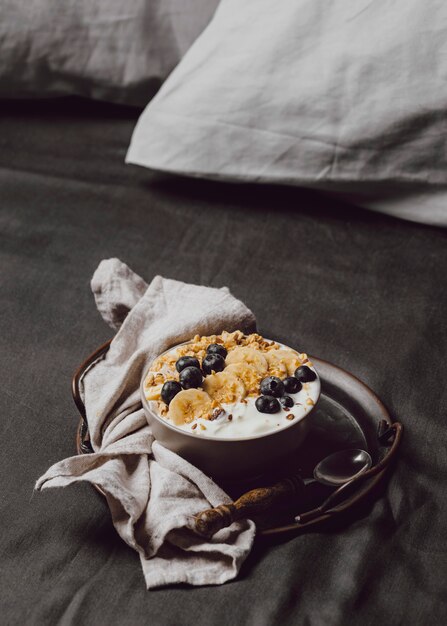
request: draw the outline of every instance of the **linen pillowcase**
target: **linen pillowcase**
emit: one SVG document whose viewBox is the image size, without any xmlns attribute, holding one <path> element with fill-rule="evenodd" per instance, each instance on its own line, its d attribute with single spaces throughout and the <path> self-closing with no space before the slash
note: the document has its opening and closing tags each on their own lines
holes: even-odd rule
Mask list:
<svg viewBox="0 0 447 626">
<path fill-rule="evenodd" d="M 410 219 L 447 225 L 447 152 L 446 147 L 447 69 L 447 5 L 440 1 L 421 3 L 417 0 L 332 0 L 283 0 L 278 4 L 268 0 L 222 0 L 214 17 L 142 115 L 136 127 L 126 161 L 162 171 L 216 179 L 296 185 L 340 193 L 365 206 Z"/>
<path fill-rule="evenodd" d="M 48 96 L 70 93 L 111 101 L 144 106 L 208 22 L 219 0 L 103 0 L 0 0 L 0 97 Z"/>
</svg>

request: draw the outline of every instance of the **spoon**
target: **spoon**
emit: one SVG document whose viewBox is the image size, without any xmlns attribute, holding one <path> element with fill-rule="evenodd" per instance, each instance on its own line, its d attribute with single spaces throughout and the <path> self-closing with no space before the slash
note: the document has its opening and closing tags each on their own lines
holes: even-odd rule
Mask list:
<svg viewBox="0 0 447 626">
<path fill-rule="evenodd" d="M 326 457 L 318 463 L 313 472 L 314 479 L 304 480 L 305 484 L 316 481 L 325 485 L 334 486 L 339 486 L 351 480 L 360 474 L 368 470 L 372 464 L 371 456 L 365 450 L 359 449 L 349 449 L 336 452 Z"/>
<path fill-rule="evenodd" d="M 347 483 L 370 468 L 373 460 L 366 451 L 359 449 L 352 450 L 348 449 L 331 454 L 318 463 L 313 472 L 314 478 L 303 480 L 297 475 L 284 479 L 270 487 L 262 487 L 254 489 L 244 494 L 233 503 L 206 510 L 194 516 L 194 528 L 197 533 L 206 537 L 211 537 L 219 530 L 228 526 L 239 519 L 255 517 L 267 513 L 275 508 L 279 509 L 290 503 L 290 499 L 305 498 L 305 487 L 311 483 L 319 483 L 336 487 Z"/>
</svg>

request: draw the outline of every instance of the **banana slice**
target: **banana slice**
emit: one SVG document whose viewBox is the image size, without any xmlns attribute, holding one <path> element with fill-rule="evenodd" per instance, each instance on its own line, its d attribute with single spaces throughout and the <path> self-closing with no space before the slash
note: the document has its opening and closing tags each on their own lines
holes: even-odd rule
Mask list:
<svg viewBox="0 0 447 626">
<path fill-rule="evenodd" d="M 204 391 L 197 389 L 187 389 L 179 392 L 171 401 L 169 405 L 168 417 L 175 425 L 179 425 L 192 422 L 195 419 L 205 416 L 211 412 L 212 408 L 212 401 L 209 395 Z"/>
<path fill-rule="evenodd" d="M 226 358 L 226 365 L 229 365 L 237 363 L 245 363 L 253 367 L 261 374 L 265 374 L 268 369 L 268 364 L 264 354 L 254 348 L 246 347 L 236 347 L 229 352 Z"/>
<path fill-rule="evenodd" d="M 161 399 L 161 392 L 163 385 L 164 384 L 156 384 L 158 385 L 153 385 L 147 388 L 145 388 L 145 396 L 148 401 L 157 401 Z"/>
<path fill-rule="evenodd" d="M 206 377 L 203 382 L 203 389 L 214 401 L 220 404 L 223 403 L 233 403 L 242 400 L 246 395 L 245 385 L 240 378 L 225 369 L 224 371 L 213 374 Z"/>
<path fill-rule="evenodd" d="M 259 394 L 259 387 L 262 376 L 255 367 L 244 362 L 227 365 L 224 371 L 225 372 L 235 375 L 243 382 L 248 394 L 254 393 Z"/>
<path fill-rule="evenodd" d="M 292 376 L 297 368 L 302 364 L 302 362 L 299 357 L 298 353 L 288 349 L 279 349 L 277 350 L 272 350 L 265 353 L 265 356 L 268 362 L 269 368 L 269 374 L 279 376 L 286 374 Z"/>
</svg>

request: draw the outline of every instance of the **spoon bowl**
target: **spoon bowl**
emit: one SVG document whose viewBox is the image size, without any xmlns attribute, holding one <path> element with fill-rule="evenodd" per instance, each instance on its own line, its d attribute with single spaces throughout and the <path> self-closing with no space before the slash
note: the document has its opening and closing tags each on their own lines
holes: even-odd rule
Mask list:
<svg viewBox="0 0 447 626">
<path fill-rule="evenodd" d="M 371 456 L 365 450 L 359 449 L 346 449 L 334 453 L 323 459 L 315 468 L 313 474 L 316 481 L 323 484 L 333 486 L 338 486 L 348 482 L 355 477 L 369 469 L 372 464 Z"/>
</svg>

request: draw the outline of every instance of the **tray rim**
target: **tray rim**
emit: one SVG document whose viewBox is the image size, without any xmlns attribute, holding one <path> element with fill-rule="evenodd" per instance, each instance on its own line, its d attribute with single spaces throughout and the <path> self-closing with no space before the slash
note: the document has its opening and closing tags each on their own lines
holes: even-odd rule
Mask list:
<svg viewBox="0 0 447 626">
<path fill-rule="evenodd" d="M 314 515 L 307 521 L 297 521 L 293 523 L 256 531 L 256 539 L 269 539 L 279 536 L 284 536 L 296 534 L 319 527 L 324 523 L 350 510 L 375 490 L 384 480 L 397 454 L 402 439 L 403 427 L 401 423 L 393 419 L 383 402 L 371 388 L 358 377 L 341 367 L 329 361 L 310 355 L 310 358 L 325 364 L 340 371 L 344 375 L 349 377 L 367 393 L 377 406 L 381 420 L 386 422 L 389 429 L 394 431 L 394 437 L 387 452 L 382 460 L 366 472 L 339 488 L 334 493 L 338 493 L 346 487 L 352 487 L 353 483 L 363 484 L 356 492 L 337 505 L 319 514 L 317 508 L 311 511 Z M 72 394 L 74 402 L 81 416 L 76 433 L 76 450 L 78 454 L 85 454 L 82 448 L 84 432 L 88 432 L 85 407 L 81 397 L 79 384 L 86 370 L 96 361 L 107 352 L 113 339 L 112 338 L 100 346 L 86 358 L 76 370 L 72 379 Z M 102 490 L 96 489 L 103 495 Z"/>
</svg>

